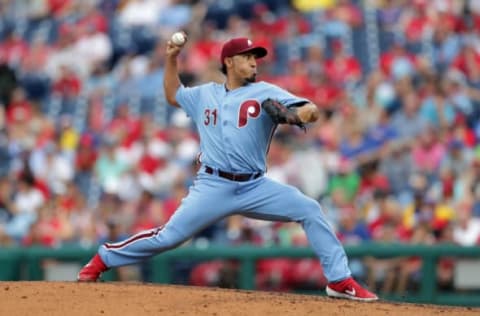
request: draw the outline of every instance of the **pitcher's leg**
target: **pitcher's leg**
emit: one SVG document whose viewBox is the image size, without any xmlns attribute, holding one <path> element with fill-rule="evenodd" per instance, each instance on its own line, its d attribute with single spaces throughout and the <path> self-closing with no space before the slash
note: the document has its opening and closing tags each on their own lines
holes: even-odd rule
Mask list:
<svg viewBox="0 0 480 316">
<path fill-rule="evenodd" d="M 132 264 L 134 264 L 170 249 L 174 248 L 190 236 L 177 231 L 167 223 L 167 225 L 149 230 L 143 231 L 119 243 L 107 243 L 101 246 L 98 251 L 99 254 L 106 266 L 110 268 Z"/>
<path fill-rule="evenodd" d="M 245 192 L 243 199 L 244 204 L 249 211 L 242 213 L 247 216 L 269 220 L 287 220 L 299 222 L 305 231 L 310 244 L 312 248 L 319 258 L 322 264 L 326 278 L 331 282 L 348 278 L 351 274 L 348 265 L 348 261 L 342 245 L 335 235 L 331 227 L 326 220 L 323 212 L 319 204 L 314 200 L 302 194 L 297 188 L 281 184 L 264 177 L 255 189 Z"/>
<path fill-rule="evenodd" d="M 160 253 L 173 248 L 177 246 L 189 238 L 194 234 L 214 222 L 224 217 L 233 211 L 234 207 L 231 202 L 233 199 L 234 186 L 219 182 L 208 176 L 199 176 L 194 185 L 190 189 L 188 196 L 182 200 L 182 204 L 165 226 L 141 232 L 119 243 L 108 243 L 101 246 L 98 251 L 99 261 L 103 262 L 106 268 L 116 267 L 125 265 L 134 264 Z"/>
<path fill-rule="evenodd" d="M 342 245 L 336 236 L 328 222 L 326 220 L 323 211 L 317 202 L 306 197 L 303 197 L 311 201 L 304 201 L 305 212 L 300 221 L 305 231 L 311 246 L 321 260 L 326 278 L 331 282 L 348 278 L 351 274 L 348 264 L 348 260 Z"/>
</svg>

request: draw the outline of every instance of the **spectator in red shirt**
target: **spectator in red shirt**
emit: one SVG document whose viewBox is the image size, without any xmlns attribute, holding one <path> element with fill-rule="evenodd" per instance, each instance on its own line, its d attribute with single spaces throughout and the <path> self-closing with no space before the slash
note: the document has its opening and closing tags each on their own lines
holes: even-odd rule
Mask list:
<svg viewBox="0 0 480 316">
<path fill-rule="evenodd" d="M 480 83 L 480 52 L 476 49 L 472 38 L 468 38 L 464 40 L 462 48 L 460 52 L 452 62 L 451 66 L 459 70 L 466 75 L 469 80 L 474 83 Z"/>
<path fill-rule="evenodd" d="M 292 10 L 286 15 L 277 19 L 275 23 L 272 26 L 271 30 L 274 34 L 270 34 L 275 37 L 285 39 L 294 36 L 306 34 L 310 33 L 312 28 L 310 24 L 304 15 L 300 11 Z"/>
<path fill-rule="evenodd" d="M 53 92 L 65 98 L 69 99 L 78 96 L 81 90 L 82 84 L 79 78 L 73 71 L 70 67 L 66 65 L 62 65 L 60 68 L 60 75 L 53 85 Z"/>
<path fill-rule="evenodd" d="M 59 230 L 59 223 L 52 215 L 51 205 L 47 205 L 39 210 L 38 215 L 38 220 L 31 225 L 28 234 L 23 238 L 22 242 L 23 246 L 29 247 L 32 246 L 36 246 L 53 247 L 58 245 L 59 239 Z"/>
<path fill-rule="evenodd" d="M 410 63 L 411 66 L 415 67 L 416 63 L 416 56 L 413 54 L 408 52 L 405 47 L 402 39 L 396 38 L 390 49 L 380 55 L 380 66 L 384 74 L 389 77 L 392 75 L 392 67 L 394 67 L 395 63 L 404 60 Z"/>
<path fill-rule="evenodd" d="M 68 12 L 68 11 L 73 5 L 73 1 L 71 0 L 47 0 L 48 4 L 50 13 L 54 16 L 58 17 L 63 15 Z"/>
<path fill-rule="evenodd" d="M 75 159 L 75 163 L 76 171 L 81 173 L 85 172 L 87 173 L 91 173 L 95 164 L 98 154 L 95 148 L 93 136 L 89 134 L 83 134 L 80 139 L 79 144 L 80 150 L 78 151 Z"/>
<path fill-rule="evenodd" d="M 166 223 L 175 212 L 179 206 L 182 199 L 187 195 L 187 191 L 183 183 L 183 182 L 178 181 L 174 185 L 172 190 L 172 194 L 166 199 L 165 199 L 163 207 L 164 207 L 164 219 Z"/>
<path fill-rule="evenodd" d="M 14 31 L 11 31 L 6 35 L 4 40 L 0 41 L 0 54 L 9 65 L 14 66 L 19 66 L 24 58 L 27 54 L 28 50 L 28 43 Z"/>
<path fill-rule="evenodd" d="M 342 100 L 343 96 L 343 91 L 333 84 L 327 77 L 325 73 L 309 73 L 307 84 L 303 87 L 302 95 L 310 100 L 320 107 L 327 109 L 334 109 L 338 103 Z"/>
<path fill-rule="evenodd" d="M 44 39 L 37 38 L 32 41 L 30 48 L 26 52 L 24 57 L 21 62 L 22 62 L 22 68 L 26 68 L 33 72 L 36 71 L 43 72 L 43 69 L 47 63 L 49 57 L 52 51 L 52 49 Z"/>
<path fill-rule="evenodd" d="M 457 15 L 451 4 L 445 3 L 442 5 L 437 5 L 435 13 L 432 20 L 433 24 L 433 28 L 440 32 L 447 33 L 453 32 L 458 33 L 463 33 L 466 29 L 465 21 Z"/>
<path fill-rule="evenodd" d="M 468 122 L 465 116 L 460 114 L 457 114 L 454 121 L 452 125 L 452 129 L 449 131 L 448 135 L 452 137 L 452 138 L 456 138 L 462 141 L 465 146 L 469 148 L 474 148 L 477 142 L 475 132 L 472 128 L 468 126 Z"/>
<path fill-rule="evenodd" d="M 118 135 L 122 142 L 122 146 L 128 147 L 136 141 L 140 139 L 143 131 L 143 127 L 139 118 L 130 114 L 130 110 L 128 104 L 121 104 L 118 108 L 115 116 L 108 126 L 107 130 L 114 135 Z"/>
<path fill-rule="evenodd" d="M 205 28 L 203 32 L 199 33 L 199 38 L 189 46 L 187 46 L 188 54 L 185 55 L 187 59 L 186 61 L 186 65 L 189 71 L 201 73 L 206 67 L 208 61 L 213 59 L 216 60 L 221 48 L 222 43 L 215 36 L 215 28 L 207 23 L 204 23 Z"/>
<path fill-rule="evenodd" d="M 426 11 L 426 7 L 428 2 L 427 0 L 415 0 L 411 10 L 405 10 L 403 21 L 403 32 L 406 36 L 407 41 L 410 43 L 418 43 L 422 40 L 428 25 L 432 22 Z"/>
<path fill-rule="evenodd" d="M 307 50 L 305 58 L 303 62 L 307 70 L 307 75 L 308 77 L 306 81 L 301 95 L 315 102 L 318 106 L 331 109 L 334 107 L 341 97 L 342 91 L 330 81 L 325 72 L 324 66 L 325 62 L 323 51 L 321 47 L 317 46 L 310 46 Z"/>
<path fill-rule="evenodd" d="M 288 74 L 274 77 L 269 79 L 269 81 L 283 88 L 288 90 L 293 93 L 298 95 L 305 96 L 311 92 L 310 83 L 307 75 L 308 71 L 306 64 L 299 60 L 292 60 L 289 64 L 289 68 L 290 70 Z"/>
<path fill-rule="evenodd" d="M 28 123 L 31 119 L 33 115 L 33 109 L 31 104 L 28 100 L 26 96 L 25 91 L 21 88 L 16 88 L 12 95 L 12 99 L 6 110 L 6 117 L 7 125 L 14 124 L 18 124 L 22 125 Z"/>
<path fill-rule="evenodd" d="M 149 191 L 144 190 L 140 198 L 134 207 L 135 215 L 135 219 L 130 232 L 134 234 L 145 230 L 154 228 L 166 222 L 164 218 L 163 210 L 162 205 Z"/>
<path fill-rule="evenodd" d="M 325 63 L 325 69 L 326 73 L 330 80 L 331 80 L 339 86 L 343 86 L 349 82 L 358 82 L 361 78 L 361 68 L 360 64 L 357 59 L 353 56 L 347 56 L 344 49 L 343 44 L 340 40 L 334 40 L 332 43 L 332 58 L 328 59 Z"/>
<path fill-rule="evenodd" d="M 82 150 L 77 150 L 74 163 L 75 169 L 75 180 L 79 187 L 82 193 L 86 196 L 88 195 L 91 183 L 90 183 L 94 168 L 98 155 L 98 153 L 94 145 L 94 140 L 92 135 L 88 134 L 83 134 L 80 139 L 79 143 L 79 147 Z"/>
<path fill-rule="evenodd" d="M 478 2 L 474 0 L 469 0 L 468 3 L 468 8 L 471 15 L 472 23 L 472 28 L 477 31 L 480 31 L 480 6 Z"/>
<path fill-rule="evenodd" d="M 250 22 L 250 26 L 251 32 L 255 32 L 262 33 L 268 36 L 273 40 L 272 36 L 276 30 L 275 29 L 274 19 L 272 19 L 273 13 L 269 10 L 268 6 L 263 3 L 259 3 L 254 5 L 253 10 L 253 14 L 252 18 Z M 271 50 L 266 47 L 270 53 Z M 254 40 L 255 44 L 258 42 Z"/>
<path fill-rule="evenodd" d="M 379 190 L 387 192 L 390 188 L 389 180 L 388 180 L 387 176 L 382 173 L 381 172 L 378 167 L 378 159 L 371 162 L 363 165 L 361 169 L 361 178 L 359 190 L 359 195 L 372 195 L 375 191 Z"/>
</svg>

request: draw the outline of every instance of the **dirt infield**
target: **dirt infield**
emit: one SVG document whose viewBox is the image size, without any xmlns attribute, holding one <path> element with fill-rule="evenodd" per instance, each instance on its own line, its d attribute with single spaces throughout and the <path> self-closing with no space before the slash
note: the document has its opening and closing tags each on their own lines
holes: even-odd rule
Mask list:
<svg viewBox="0 0 480 316">
<path fill-rule="evenodd" d="M 0 282 L 0 315 L 72 315 L 112 315 L 116 316 L 131 315 L 208 315 L 217 316 L 232 315 L 237 316 L 246 315 L 250 316 L 287 315 L 339 315 L 371 316 L 380 315 L 463 315 L 480 315 L 480 309 L 468 308 L 441 307 L 435 306 L 391 303 L 387 302 L 362 303 L 312 296 L 245 291 L 177 286 L 167 286 L 132 283 L 114 283 L 80 284 L 72 282 Z"/>
</svg>

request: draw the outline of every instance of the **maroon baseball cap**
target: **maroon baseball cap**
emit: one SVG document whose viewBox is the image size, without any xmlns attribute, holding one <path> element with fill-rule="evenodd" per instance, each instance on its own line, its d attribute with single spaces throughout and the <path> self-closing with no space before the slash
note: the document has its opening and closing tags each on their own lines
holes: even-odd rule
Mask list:
<svg viewBox="0 0 480 316">
<path fill-rule="evenodd" d="M 267 55 L 268 52 L 267 49 L 261 46 L 256 46 L 250 39 L 246 38 L 235 38 L 228 41 L 223 45 L 221 53 L 221 64 L 224 65 L 224 59 L 228 57 L 233 57 L 233 56 L 250 52 L 255 54 L 256 58 L 261 58 Z"/>
</svg>

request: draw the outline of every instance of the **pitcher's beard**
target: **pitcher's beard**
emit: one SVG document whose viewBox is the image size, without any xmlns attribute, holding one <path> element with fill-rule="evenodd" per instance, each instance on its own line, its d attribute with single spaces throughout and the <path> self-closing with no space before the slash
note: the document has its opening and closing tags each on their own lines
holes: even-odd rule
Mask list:
<svg viewBox="0 0 480 316">
<path fill-rule="evenodd" d="M 256 74 L 252 74 L 251 76 L 244 79 L 244 84 L 252 83 L 256 82 Z"/>
</svg>

